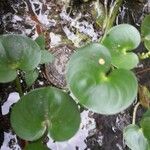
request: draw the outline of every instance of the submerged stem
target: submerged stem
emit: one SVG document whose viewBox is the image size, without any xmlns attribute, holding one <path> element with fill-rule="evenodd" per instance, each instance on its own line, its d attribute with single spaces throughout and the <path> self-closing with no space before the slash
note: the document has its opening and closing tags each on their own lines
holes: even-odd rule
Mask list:
<svg viewBox="0 0 150 150">
<path fill-rule="evenodd" d="M 20 97 L 24 95 L 23 94 L 22 88 L 20 82 L 18 75 L 15 81 L 16 87 L 19 93 Z"/>
<path fill-rule="evenodd" d="M 139 102 L 135 105 L 133 113 L 132 124 L 134 124 L 135 126 L 136 116 L 137 110 L 140 104 L 140 102 Z"/>
</svg>

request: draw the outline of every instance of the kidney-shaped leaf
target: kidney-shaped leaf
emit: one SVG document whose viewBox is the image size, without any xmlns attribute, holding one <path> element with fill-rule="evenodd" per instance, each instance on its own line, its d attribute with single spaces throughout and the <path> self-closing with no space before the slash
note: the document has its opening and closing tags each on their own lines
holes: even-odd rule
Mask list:
<svg viewBox="0 0 150 150">
<path fill-rule="evenodd" d="M 149 145 L 147 140 L 144 136 L 142 131 L 138 126 L 134 125 L 128 125 L 125 129 L 123 135 L 123 136 L 125 140 L 126 145 L 132 150 L 148 150 Z"/>
<path fill-rule="evenodd" d="M 65 93 L 58 89 L 50 87 L 45 87 L 47 88 L 43 88 L 37 89 L 33 91 L 22 97 L 20 101 L 13 107 L 11 115 L 11 123 L 14 130 L 18 136 L 24 139 L 29 141 L 33 141 L 38 139 L 43 136 L 47 129 L 50 135 L 53 139 L 57 141 L 61 141 L 66 140 L 70 138 L 75 134 L 79 127 L 80 121 L 80 114 L 78 110 L 78 108 L 75 102 Z"/>
<path fill-rule="evenodd" d="M 79 103 L 80 103 L 91 110 L 98 113 L 105 114 L 114 114 L 119 112 L 127 108 L 134 100 L 136 96 L 137 92 L 137 82 L 136 78 L 133 73 L 127 70 L 122 69 L 110 70 L 111 68 L 111 57 L 109 51 L 103 46 L 95 43 L 79 49 L 78 52 L 74 53 L 69 62 L 67 69 L 67 82 L 70 89 L 74 96 L 78 99 Z"/>
<path fill-rule="evenodd" d="M 3 55 L 1 56 L 0 57 L 1 60 L 6 63 L 6 65 L 13 69 L 31 70 L 33 70 L 39 63 L 41 59 L 41 52 L 40 48 L 36 42 L 27 37 L 21 35 L 9 34 L 8 35 L 4 35 L 0 36 L 0 41 L 3 47 L 3 49 L 2 51 L 0 45 L 0 53 L 3 51 Z"/>
<path fill-rule="evenodd" d="M 102 42 L 110 51 L 112 55 L 112 64 L 117 67 L 120 68 L 131 69 L 137 66 L 137 65 L 139 61 L 137 55 L 131 52 L 128 51 L 130 51 L 136 48 L 137 48 L 140 43 L 141 40 L 140 35 L 137 29 L 131 25 L 127 24 L 120 24 L 110 29 Z"/>
<path fill-rule="evenodd" d="M 147 15 L 144 19 L 141 25 L 141 29 L 142 35 L 144 39 L 144 44 L 147 49 L 150 50 L 150 15 Z"/>
</svg>

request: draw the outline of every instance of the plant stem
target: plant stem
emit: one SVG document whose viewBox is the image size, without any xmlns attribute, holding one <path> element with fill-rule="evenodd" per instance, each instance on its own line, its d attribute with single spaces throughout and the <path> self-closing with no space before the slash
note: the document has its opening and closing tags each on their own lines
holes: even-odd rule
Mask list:
<svg viewBox="0 0 150 150">
<path fill-rule="evenodd" d="M 104 28 L 105 28 L 104 34 L 102 38 L 99 40 L 102 42 L 106 35 L 109 29 L 112 27 L 116 17 L 118 13 L 120 7 L 123 1 L 124 0 L 116 0 L 111 8 L 110 7 L 109 14 L 107 12 L 106 17 L 106 24 Z"/>
<path fill-rule="evenodd" d="M 145 72 L 149 72 L 150 70 L 150 68 L 145 68 L 147 69 L 144 69 L 136 73 L 136 75 L 139 75 L 145 73 Z"/>
<path fill-rule="evenodd" d="M 137 110 L 140 104 L 140 102 L 139 102 L 135 105 L 133 113 L 132 124 L 134 124 L 135 126 L 136 116 Z"/>
<path fill-rule="evenodd" d="M 18 75 L 15 81 L 17 90 L 18 90 L 20 97 L 24 95 L 23 94 L 22 88 L 20 82 Z"/>
</svg>

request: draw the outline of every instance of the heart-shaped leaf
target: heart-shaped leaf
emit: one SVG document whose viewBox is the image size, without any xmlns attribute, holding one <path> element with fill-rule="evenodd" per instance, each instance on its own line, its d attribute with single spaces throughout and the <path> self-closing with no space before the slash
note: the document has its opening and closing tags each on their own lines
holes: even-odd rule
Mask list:
<svg viewBox="0 0 150 150">
<path fill-rule="evenodd" d="M 11 115 L 11 123 L 14 130 L 18 136 L 24 139 L 29 141 L 33 141 L 38 139 L 43 136 L 43 135 L 46 131 L 47 130 L 50 135 L 53 139 L 57 141 L 61 141 L 66 140 L 70 138 L 75 134 L 79 127 L 80 121 L 80 114 L 78 110 L 78 107 L 71 97 L 70 97 L 65 93 L 58 89 L 50 87 L 45 87 L 47 88 L 40 88 L 28 93 L 27 95 L 23 96 L 19 102 L 13 107 Z"/>
<path fill-rule="evenodd" d="M 27 85 L 30 86 L 33 84 L 38 77 L 39 74 L 37 70 L 35 69 L 36 70 L 26 72 L 25 75 L 25 80 Z"/>
<path fill-rule="evenodd" d="M 141 126 L 145 137 L 150 141 L 150 109 L 148 109 L 148 110 L 143 116 L 140 123 Z"/>
<path fill-rule="evenodd" d="M 150 15 L 147 15 L 144 19 L 141 25 L 141 32 L 144 40 L 144 44 L 147 49 L 150 50 Z"/>
<path fill-rule="evenodd" d="M 129 69 L 129 70 L 137 66 L 137 65 L 139 61 L 137 55 L 131 52 L 130 51 L 136 48 L 137 48 L 140 43 L 141 40 L 140 35 L 137 29 L 134 27 L 128 24 L 120 24 L 122 25 L 118 25 L 110 29 L 105 37 L 102 42 L 110 51 L 112 55 L 112 64 L 117 67 L 120 68 Z"/>
<path fill-rule="evenodd" d="M 0 82 L 2 83 L 9 82 L 15 79 L 17 75 L 16 71 L 12 69 L 8 66 L 5 64 L 7 64 L 6 53 L 4 48 L 1 42 L 0 43 Z"/>
<path fill-rule="evenodd" d="M 3 47 L 3 50 L 1 50 L 1 45 L 0 47 L 0 51 L 3 51 L 3 54 L 0 58 L 6 65 L 4 66 L 8 66 L 12 69 L 32 70 L 38 65 L 41 59 L 41 52 L 40 48 L 36 42 L 27 37 L 21 35 L 7 34 L 9 35 L 4 35 L 0 36 L 0 41 Z"/>
<path fill-rule="evenodd" d="M 79 102 L 87 108 L 95 112 L 103 114 L 114 114 L 124 110 L 125 109 L 133 102 L 136 96 L 137 92 L 137 82 L 136 78 L 133 73 L 127 70 L 121 69 L 119 69 L 111 70 L 111 57 L 109 51 L 103 46 L 99 44 L 94 43 L 89 45 L 85 47 L 80 48 L 76 53 L 74 53 L 69 62 L 67 69 L 67 82 L 70 89 L 73 94 L 78 100 Z"/>
<path fill-rule="evenodd" d="M 148 150 L 149 145 L 147 140 L 144 136 L 142 130 L 143 129 L 141 129 L 136 125 L 128 125 L 125 129 L 123 135 L 123 136 L 125 140 L 126 145 L 132 150 Z"/>
</svg>

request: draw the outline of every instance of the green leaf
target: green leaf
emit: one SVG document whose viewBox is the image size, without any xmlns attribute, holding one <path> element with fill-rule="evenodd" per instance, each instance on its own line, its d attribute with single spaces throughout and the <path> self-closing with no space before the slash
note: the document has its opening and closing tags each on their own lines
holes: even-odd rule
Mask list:
<svg viewBox="0 0 150 150">
<path fill-rule="evenodd" d="M 27 85 L 30 86 L 33 84 L 38 77 L 39 74 L 37 70 L 32 70 L 34 71 L 29 71 L 25 73 L 25 80 Z"/>
<path fill-rule="evenodd" d="M 6 62 L 7 58 L 6 53 L 4 48 L 0 40 L 0 64 L 2 68 L 4 64 L 5 65 L 7 63 L 7 60 Z M 5 68 L 6 66 L 3 67 Z"/>
<path fill-rule="evenodd" d="M 111 115 L 111 114 L 115 114 L 127 108 L 134 100 L 137 94 L 137 80 L 134 74 L 131 72 L 127 70 L 121 69 L 111 70 L 111 57 L 109 51 L 103 46 L 99 44 L 94 43 L 94 44 L 87 45 L 86 47 L 81 48 L 75 53 L 74 53 L 69 62 L 67 69 L 67 83 L 69 87 L 69 88 L 73 94 L 83 106 L 97 113 Z"/>
<path fill-rule="evenodd" d="M 139 62 L 138 56 L 135 54 L 131 52 L 126 53 L 126 54 L 114 52 L 113 54 L 112 52 L 112 63 L 115 67 L 116 64 L 116 67 L 121 68 L 123 68 L 129 70 L 135 67 L 136 67 Z"/>
<path fill-rule="evenodd" d="M 16 71 L 11 69 L 11 68 L 4 67 L 4 65 L 2 68 L 0 64 L 0 66 L 0 83 L 4 83 L 12 81 L 17 77 L 17 75 Z"/>
<path fill-rule="evenodd" d="M 41 59 L 40 64 L 50 63 L 54 60 L 54 56 L 49 52 L 46 50 L 42 50 L 41 53 Z"/>
<path fill-rule="evenodd" d="M 144 19 L 141 25 L 141 32 L 144 39 L 144 44 L 147 49 L 150 50 L 150 15 L 147 15 Z"/>
<path fill-rule="evenodd" d="M 120 68 L 129 69 L 129 70 L 137 66 L 138 62 L 138 58 L 135 53 L 130 52 L 129 54 L 129 51 L 131 51 L 138 47 L 138 44 L 139 46 L 141 40 L 140 35 L 137 29 L 134 27 L 128 24 L 122 24 L 114 27 L 109 30 L 106 36 L 102 42 L 102 44 L 106 46 L 110 51 L 112 56 L 112 64 L 117 67 Z"/>
<path fill-rule="evenodd" d="M 143 116 L 140 123 L 141 126 L 145 137 L 150 141 L 150 109 L 148 109 L 148 110 Z"/>
<path fill-rule="evenodd" d="M 29 142 L 25 148 L 25 150 L 50 150 L 46 147 L 47 146 L 43 144 L 41 140 L 40 140 L 33 142 Z"/>
<path fill-rule="evenodd" d="M 65 93 L 58 89 L 50 87 L 45 87 L 47 88 L 40 88 L 28 93 L 27 95 L 23 96 L 19 102 L 13 107 L 11 115 L 11 124 L 13 128 L 17 135 L 23 139 L 30 141 L 33 141 L 38 139 L 43 136 L 47 129 L 52 138 L 57 141 L 62 141 L 67 140 L 73 136 L 77 131 L 79 127 L 80 121 L 80 115 L 77 104 L 74 102 L 72 98 Z"/>
<path fill-rule="evenodd" d="M 39 45 L 42 50 L 46 49 L 45 48 L 45 39 L 43 34 L 39 35 L 35 40 L 35 42 Z"/>
<path fill-rule="evenodd" d="M 142 130 L 143 129 L 141 129 L 136 125 L 128 125 L 125 129 L 123 135 L 123 136 L 125 140 L 126 145 L 132 150 L 148 150 L 149 145 L 147 140 L 144 136 Z"/>
<path fill-rule="evenodd" d="M 27 70 L 32 70 L 36 67 L 37 67 L 41 59 L 41 52 L 40 47 L 37 45 L 38 44 L 29 38 L 21 35 L 9 34 L 8 35 L 4 35 L 0 36 L 0 41 L 4 49 L 3 52 L 4 55 L 0 57 L 0 58 L 4 60 L 1 60 L 6 63 L 5 66 L 10 66 L 8 67 L 15 70 L 17 69 L 21 69 L 26 71 Z M 1 49 L 1 45 L 0 47 Z"/>
</svg>

